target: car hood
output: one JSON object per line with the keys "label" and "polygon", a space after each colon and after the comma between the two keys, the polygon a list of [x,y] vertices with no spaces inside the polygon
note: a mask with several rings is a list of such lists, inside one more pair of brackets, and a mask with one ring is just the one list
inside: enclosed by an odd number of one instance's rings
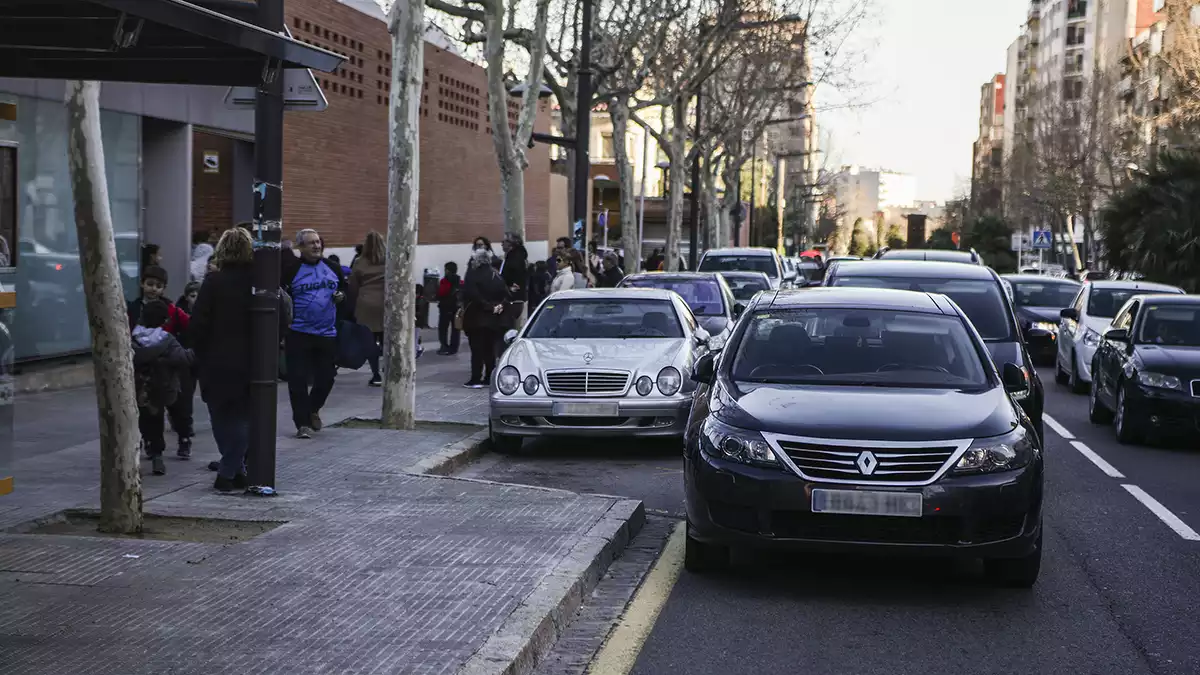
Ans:
{"label": "car hood", "polygon": [[1101,335],[1110,327],[1112,319],[1100,317],[1087,316],[1082,319],[1085,327],[1090,329]]}
{"label": "car hood", "polygon": [[[627,370],[655,377],[660,369],[668,365],[676,365],[676,359],[686,343],[686,338],[636,338],[632,339],[521,339],[515,342],[505,354],[504,365],[513,365],[523,375],[561,369]],[[590,363],[587,358],[590,353]]]}
{"label": "car hood", "polygon": [[721,334],[731,324],[726,316],[697,316],[697,320],[702,328],[713,336]]}
{"label": "car hood", "polygon": [[1141,361],[1144,370],[1170,375],[1178,376],[1186,382],[1200,377],[1200,347],[1175,347],[1143,344],[1136,347],[1137,355]]}
{"label": "car hood", "polygon": [[1044,307],[1027,307],[1016,307],[1017,316],[1023,321],[1059,323],[1060,317],[1060,308]]}
{"label": "car hood", "polygon": [[848,440],[909,441],[972,439],[999,435],[1011,431],[1017,425],[1017,415],[1008,396],[999,386],[978,394],[942,389],[773,385],[752,385],[733,404],[722,408],[716,413],[721,420],[733,426],[789,435]]}

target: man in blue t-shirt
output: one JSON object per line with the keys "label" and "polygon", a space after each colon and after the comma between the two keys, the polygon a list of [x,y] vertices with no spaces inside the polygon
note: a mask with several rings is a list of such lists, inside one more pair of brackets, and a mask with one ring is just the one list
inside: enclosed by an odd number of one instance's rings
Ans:
{"label": "man in blue t-shirt", "polygon": [[311,438],[314,431],[321,431],[322,425],[319,413],[332,389],[336,372],[338,306],[344,298],[346,282],[340,266],[323,257],[323,243],[318,231],[305,229],[296,234],[295,247],[300,256],[283,255],[281,263],[281,286],[292,298],[294,318],[286,337],[285,354],[289,395],[298,438]]}

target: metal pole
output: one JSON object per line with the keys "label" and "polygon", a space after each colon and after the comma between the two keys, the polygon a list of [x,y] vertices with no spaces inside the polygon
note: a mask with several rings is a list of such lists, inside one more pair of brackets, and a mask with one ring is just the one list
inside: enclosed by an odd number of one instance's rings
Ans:
{"label": "metal pole", "polygon": [[648,160],[650,133],[642,128],[643,140],[643,148],[638,223],[638,239],[637,254],[631,264],[628,250],[626,254],[626,266],[629,273],[641,271],[642,254],[644,243],[644,223],[645,201],[647,186]]}
{"label": "metal pole", "polygon": [[754,226],[754,221],[756,209],[756,198],[758,190],[758,184],[756,175],[757,159],[757,140],[751,160],[752,164],[751,180],[750,212],[747,224],[748,230],[748,244],[753,246],[755,233]]}
{"label": "metal pole", "polygon": [[[280,339],[278,325],[282,207],[283,131],[283,71],[279,60],[268,58],[265,62],[255,107],[255,150],[256,172],[254,191],[255,258],[253,275],[255,292],[252,300],[251,433],[247,461],[249,492],[273,496],[275,480],[278,357]],[[257,25],[273,33],[282,32],[284,23],[284,0],[258,0]]]}
{"label": "metal pole", "polygon": [[573,222],[583,224],[585,241],[585,252],[590,225],[590,215],[588,211],[590,184],[590,160],[589,156],[591,103],[593,95],[592,88],[591,52],[592,44],[592,0],[583,0],[581,10],[581,45],[579,61],[576,110],[577,114],[575,156],[575,187],[573,211]]}
{"label": "metal pole", "polygon": [[[699,245],[698,240],[699,209],[700,197],[700,166],[699,153],[695,154],[691,169],[691,185],[692,199],[689,209],[690,222],[689,233],[689,269],[694,271],[697,267]],[[695,141],[699,143],[702,121],[702,111],[703,85],[701,85],[696,96],[695,131]]]}
{"label": "metal pole", "polygon": [[776,250],[782,255],[786,255],[786,248],[784,226],[786,178],[786,172],[787,156],[780,155],[777,159],[776,194],[776,219],[777,239]]}

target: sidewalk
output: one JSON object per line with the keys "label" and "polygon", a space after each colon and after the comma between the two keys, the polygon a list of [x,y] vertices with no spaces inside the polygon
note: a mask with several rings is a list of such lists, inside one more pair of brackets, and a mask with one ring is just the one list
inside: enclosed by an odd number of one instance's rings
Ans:
{"label": "sidewalk", "polygon": [[[145,477],[147,514],[284,524],[237,544],[0,533],[0,674],[317,673],[523,673],[552,641],[643,519],[640,501],[420,475],[406,471],[452,444],[477,442],[483,420],[487,393],[462,388],[464,359],[426,354],[420,361],[419,416],[456,424],[424,424],[412,432],[329,427],[310,441],[280,436],[278,447],[278,497],[270,499],[215,494],[205,463],[216,454],[206,431],[191,462],[169,461],[167,477]],[[90,391],[50,394],[18,400],[17,491],[0,500],[0,531],[72,507],[96,507],[97,441],[77,441],[91,412]],[[379,390],[365,387],[366,373],[341,374],[325,416],[327,425],[350,415],[378,416]],[[292,430],[283,402],[279,429]]]}

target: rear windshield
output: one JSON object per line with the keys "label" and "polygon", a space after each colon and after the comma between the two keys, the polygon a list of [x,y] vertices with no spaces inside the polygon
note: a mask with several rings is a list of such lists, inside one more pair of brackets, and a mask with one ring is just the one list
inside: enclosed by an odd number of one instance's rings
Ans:
{"label": "rear windshield", "polygon": [[1088,315],[1099,318],[1113,318],[1127,300],[1136,295],[1151,293],[1168,293],[1173,292],[1168,290],[1163,291],[1129,288],[1097,288],[1093,287],[1090,293],[1087,309]]}
{"label": "rear windshield", "polygon": [[880,258],[899,260],[919,260],[952,262],[969,263],[974,262],[970,253],[960,251],[936,250],[899,249],[885,252]]}
{"label": "rear windshield", "polygon": [[1014,305],[1019,306],[1054,308],[1064,308],[1070,306],[1079,290],[1079,284],[1032,281],[1010,281],[1013,288],[1013,297]]}
{"label": "rear windshield", "polygon": [[733,379],[739,382],[898,387],[924,387],[980,390],[989,386],[984,365],[963,323],[955,316],[890,310],[870,310],[851,308],[810,308],[799,310],[760,312],[752,317],[739,344],[732,371]]}
{"label": "rear windshield", "polygon": [[1152,306],[1145,308],[1143,321],[1138,339],[1140,343],[1175,346],[1200,347],[1200,306]]}
{"label": "rear windshield", "polygon": [[547,300],[534,317],[525,337],[532,338],[587,339],[604,338],[679,338],[684,336],[673,306],[668,300],[647,300],[631,299],[613,300],[597,298],[598,299]]}
{"label": "rear windshield", "polygon": [[621,285],[622,287],[656,288],[674,291],[682,297],[696,316],[720,316],[725,314],[721,290],[718,282],[714,279],[674,279],[657,276],[649,276],[625,280]]}
{"label": "rear windshield", "polygon": [[991,341],[1010,341],[1014,340],[1011,320],[1004,303],[1000,285],[992,280],[958,279],[936,279],[897,277],[889,278],[866,276],[840,276],[835,281],[834,286],[885,288],[944,294],[956,302],[968,317],[983,339]]}
{"label": "rear windshield", "polygon": [[725,280],[736,300],[748,300],[752,298],[759,292],[771,289],[767,279],[760,277],[732,276],[726,275]]}
{"label": "rear windshield", "polygon": [[772,256],[760,255],[755,256],[739,255],[712,255],[705,256],[697,271],[749,271],[762,272],[773,278],[777,278],[779,274]]}

